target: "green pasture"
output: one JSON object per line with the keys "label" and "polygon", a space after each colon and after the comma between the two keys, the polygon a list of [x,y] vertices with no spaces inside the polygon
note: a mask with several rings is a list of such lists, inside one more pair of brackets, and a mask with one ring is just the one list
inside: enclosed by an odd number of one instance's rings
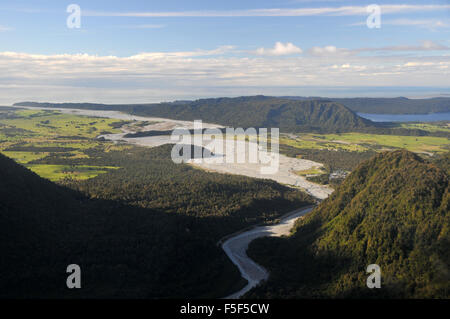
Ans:
{"label": "green pasture", "polygon": [[425,152],[429,153],[438,152],[445,152],[447,147],[450,145],[450,139],[443,137],[421,136],[408,136],[386,135],[355,133],[345,133],[341,134],[331,134],[321,135],[320,138],[326,141],[335,142],[337,141],[342,142],[346,142],[358,145],[363,145],[370,148],[373,147],[375,150],[380,147],[398,149],[406,149],[415,152]]}
{"label": "green pasture", "polygon": [[113,119],[89,117],[61,113],[57,111],[43,110],[20,110],[15,113],[20,117],[13,119],[0,119],[0,123],[33,132],[36,136],[46,136],[50,137],[61,136],[74,136],[94,138],[104,132],[108,132],[115,133],[120,131],[112,127],[110,124],[120,122],[120,121]]}
{"label": "green pasture", "polygon": [[312,167],[314,168],[304,170],[294,171],[295,173],[296,174],[300,176],[318,175],[324,174],[325,172],[324,170],[319,167]]}
{"label": "green pasture", "polygon": [[89,157],[84,151],[94,148],[102,147],[106,149],[115,149],[121,146],[114,146],[110,143],[100,142],[94,138],[105,132],[115,133],[120,131],[117,127],[120,120],[66,114],[51,110],[18,110],[13,112],[13,116],[0,117],[0,152],[24,165],[42,177],[55,181],[67,178],[78,179],[82,180],[92,178],[116,167],[76,165],[29,164],[30,162],[39,160],[51,156],[67,160],[85,158]]}
{"label": "green pasture", "polygon": [[52,181],[58,181],[65,178],[70,178],[74,179],[83,180],[95,177],[101,174],[105,173],[109,170],[114,169],[119,169],[116,167],[92,166],[84,165],[58,165],[36,164],[32,164],[30,165],[26,165],[28,168],[40,176],[48,179]]}
{"label": "green pasture", "polygon": [[445,132],[450,132],[450,123],[446,122],[440,122],[442,123],[437,122],[439,123],[403,123],[400,125],[402,128],[411,129],[418,129],[430,132],[436,132],[440,131]]}
{"label": "green pasture", "polygon": [[343,133],[341,134],[301,134],[297,136],[289,135],[283,135],[280,139],[280,143],[301,149],[324,149],[340,151],[360,151],[373,150],[377,151],[389,149],[405,149],[419,153],[436,153],[448,151],[450,144],[450,139],[443,137],[421,136],[409,136],[389,135],[358,133]]}
{"label": "green pasture", "polygon": [[324,149],[333,150],[340,151],[338,150],[349,151],[366,151],[367,147],[353,143],[338,141],[339,140],[331,141],[323,140],[322,136],[318,136],[317,134],[302,134],[297,136],[288,136],[290,137],[284,135],[280,137],[280,144],[283,144],[302,149]]}
{"label": "green pasture", "polygon": [[25,164],[31,161],[39,159],[46,157],[49,153],[45,152],[35,152],[7,151],[1,151],[1,153],[13,159],[17,162],[23,164]]}

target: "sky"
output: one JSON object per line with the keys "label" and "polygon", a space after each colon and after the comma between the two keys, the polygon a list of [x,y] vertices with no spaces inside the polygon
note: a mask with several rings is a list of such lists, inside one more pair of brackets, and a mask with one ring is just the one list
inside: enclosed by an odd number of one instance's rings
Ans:
{"label": "sky", "polygon": [[450,1],[407,1],[387,0],[383,1],[241,0],[216,1],[206,0],[99,1],[63,0],[1,0],[0,5],[0,106],[22,101],[59,102],[140,103],[255,94],[340,97],[347,96],[402,96],[413,97],[450,96]]}

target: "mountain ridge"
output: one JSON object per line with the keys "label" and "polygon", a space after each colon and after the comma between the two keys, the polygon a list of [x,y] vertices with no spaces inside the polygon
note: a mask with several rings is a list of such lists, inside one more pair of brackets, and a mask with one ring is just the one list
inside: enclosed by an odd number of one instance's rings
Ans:
{"label": "mountain ridge", "polygon": [[[249,254],[255,261],[268,268],[272,275],[267,283],[250,293],[249,297],[336,298],[449,298],[450,284],[449,264],[450,258],[447,248],[450,242],[450,205],[449,178],[444,170],[412,153],[405,151],[394,151],[380,154],[358,166],[335,191],[329,198],[325,200],[310,214],[298,221],[292,237],[280,240],[260,239],[250,245]],[[365,268],[370,264],[378,264],[381,268],[383,289],[367,289]]]}
{"label": "mountain ridge", "polygon": [[[311,96],[270,96],[258,95],[254,97],[262,99],[273,98],[286,100],[309,101],[323,101],[339,103],[345,106],[354,112],[362,113],[383,114],[426,114],[446,112],[450,112],[450,98],[446,97],[421,98],[391,97],[387,98],[375,97],[357,97],[347,98]],[[124,106],[145,106],[161,104],[180,105],[188,105],[198,101],[207,100],[214,100],[214,98],[207,98],[196,100],[179,100],[171,102],[166,102],[145,104],[116,104]],[[95,106],[100,109],[109,106],[114,106],[115,104],[81,103],[61,103],[64,104],[71,104],[74,106],[90,105]],[[38,102],[18,102],[13,105],[20,106],[30,105]],[[55,103],[46,103],[37,103],[50,105]],[[229,98],[216,98],[219,99],[231,99]],[[237,99],[242,98],[237,96]]]}
{"label": "mountain ridge", "polygon": [[[426,114],[446,112],[450,112],[450,98],[444,97],[440,97],[417,99],[412,99],[404,97],[383,98],[369,97],[356,97],[352,98],[325,98],[325,99],[343,104],[354,112],[362,113],[383,114]],[[322,99],[319,97],[283,96],[283,98],[295,100],[309,100]]]}
{"label": "mountain ridge", "polygon": [[75,108],[83,108],[103,110],[114,110],[142,116],[159,117],[181,120],[195,120],[200,119],[207,122],[230,126],[247,128],[252,127],[258,128],[263,127],[279,127],[281,132],[301,132],[305,131],[328,132],[346,132],[357,129],[365,129],[374,127],[375,123],[361,117],[343,105],[329,100],[299,101],[263,96],[252,96],[248,97],[203,99],[190,102],[174,103],[115,105],[80,103],[65,103],[61,104],[28,102],[16,103],[15,106],[29,106]]}

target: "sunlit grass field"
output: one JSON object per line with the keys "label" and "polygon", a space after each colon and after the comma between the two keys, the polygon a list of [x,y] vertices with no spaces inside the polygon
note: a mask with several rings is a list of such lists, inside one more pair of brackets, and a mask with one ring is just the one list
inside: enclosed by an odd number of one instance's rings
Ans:
{"label": "sunlit grass field", "polygon": [[443,132],[450,132],[450,123],[447,123],[443,122],[441,123],[402,123],[401,126],[402,128],[413,129],[420,129],[425,131],[434,132],[442,131]]}
{"label": "sunlit grass field", "polygon": [[9,119],[1,122],[7,125],[33,132],[37,136],[55,137],[64,136],[75,136],[93,138],[101,134],[108,132],[110,133],[118,131],[110,126],[111,123],[117,122],[117,120],[104,118],[97,118],[80,116],[76,116],[69,114],[64,114],[57,111],[49,110],[21,110],[16,112],[16,115],[20,118],[14,119]]}
{"label": "sunlit grass field", "polygon": [[300,176],[317,175],[324,174],[325,172],[324,170],[319,167],[315,167],[310,169],[304,170],[295,171],[296,174]]}
{"label": "sunlit grass field", "polygon": [[311,149],[326,149],[340,151],[338,150],[351,151],[363,151],[367,150],[367,147],[361,146],[356,143],[352,143],[336,141],[328,140],[330,141],[325,140],[322,135],[312,134],[301,134],[297,136],[289,136],[291,137],[284,136],[280,137],[280,144],[288,145],[296,148]]}
{"label": "sunlit grass field", "polygon": [[67,178],[81,180],[92,178],[104,173],[111,169],[117,169],[117,167],[104,167],[98,166],[76,165],[59,165],[37,164],[31,164],[26,166],[37,174],[52,181],[58,181]]}
{"label": "sunlit grass field", "polygon": [[408,136],[386,135],[367,134],[355,133],[345,133],[343,134],[331,134],[323,135],[323,139],[327,141],[342,141],[360,145],[370,145],[367,147],[376,146],[381,146],[387,148],[401,148],[416,152],[446,152],[445,146],[450,146],[450,139],[443,137],[421,136]]}
{"label": "sunlit grass field", "polygon": [[421,136],[410,136],[388,135],[375,134],[355,133],[344,133],[340,134],[300,134],[297,136],[285,136],[280,139],[280,143],[288,145],[296,148],[311,149],[320,149],[354,151],[362,151],[373,150],[377,151],[391,149],[406,149],[414,152],[423,153],[439,153],[448,151],[450,144],[450,139],[443,137]]}
{"label": "sunlit grass field", "polygon": [[31,161],[39,159],[46,157],[49,153],[45,152],[24,152],[6,151],[2,151],[3,154],[11,158],[15,159],[18,163],[25,164]]}
{"label": "sunlit grass field", "polygon": [[105,151],[122,149],[125,147],[96,140],[97,135],[121,132],[111,124],[121,122],[113,119],[91,117],[66,114],[51,110],[27,110],[3,111],[0,107],[0,152],[24,165],[42,177],[54,181],[58,181],[67,178],[82,180],[95,177],[117,167],[90,166],[84,165],[54,165],[39,163],[40,160],[56,155],[60,158],[71,160],[90,157],[85,151],[95,148],[101,148]]}

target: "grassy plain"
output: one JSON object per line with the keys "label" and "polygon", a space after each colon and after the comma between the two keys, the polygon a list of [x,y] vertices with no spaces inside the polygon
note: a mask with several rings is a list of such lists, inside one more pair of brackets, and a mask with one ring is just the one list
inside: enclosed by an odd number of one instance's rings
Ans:
{"label": "grassy plain", "polygon": [[2,151],[3,154],[11,158],[15,159],[17,163],[25,164],[31,161],[39,159],[46,157],[49,153],[45,152],[31,152],[11,151]]}
{"label": "grassy plain", "polygon": [[450,132],[450,123],[446,122],[438,122],[434,123],[402,123],[401,126],[402,128],[411,129],[419,129],[430,132]]}
{"label": "grassy plain", "polygon": [[304,170],[295,171],[296,174],[300,176],[317,175],[326,173],[325,172],[325,171],[319,167],[315,167],[310,169]]}
{"label": "grassy plain", "polygon": [[[323,149],[339,151],[361,152],[370,150],[377,151],[396,149],[406,149],[413,152],[422,153],[440,153],[447,152],[450,146],[450,140],[444,137],[422,136],[410,136],[388,135],[377,134],[355,133],[344,133],[340,134],[304,134],[296,136],[291,135],[280,138],[280,143],[301,149]],[[437,127],[427,124],[429,129],[437,129]]]}
{"label": "grassy plain", "polygon": [[21,129],[27,130],[33,132],[33,135],[52,137],[70,136],[74,136],[89,138],[93,138],[103,133],[101,132],[118,132],[110,125],[118,120],[103,118],[87,117],[61,113],[57,111],[49,110],[21,110],[15,112],[17,118],[8,119],[6,123],[2,121],[2,123]]}
{"label": "grassy plain", "polygon": [[111,169],[117,169],[117,167],[103,167],[99,166],[77,165],[60,165],[38,164],[30,164],[26,166],[40,176],[48,179],[52,181],[57,181],[66,178],[81,180],[92,178],[104,173]]}
{"label": "grassy plain", "polygon": [[89,158],[87,151],[94,148],[101,148],[106,151],[115,150],[124,146],[116,146],[111,143],[99,141],[95,139],[100,134],[120,132],[120,121],[112,119],[81,116],[66,114],[51,110],[9,110],[0,108],[0,152],[24,165],[42,177],[55,181],[67,178],[82,180],[92,178],[116,167],[77,165],[54,165],[38,163],[39,161],[56,155],[61,158],[72,159]]}

